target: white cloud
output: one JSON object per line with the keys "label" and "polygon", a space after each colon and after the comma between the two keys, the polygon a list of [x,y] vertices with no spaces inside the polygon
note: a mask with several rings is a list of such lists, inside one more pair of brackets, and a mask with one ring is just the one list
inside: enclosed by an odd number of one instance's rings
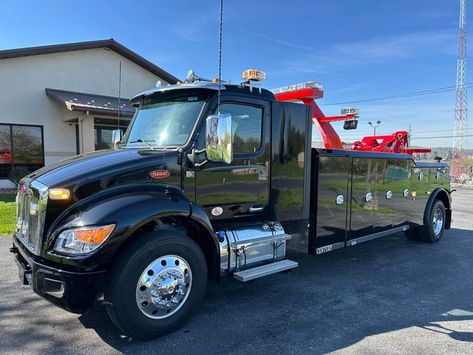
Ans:
{"label": "white cloud", "polygon": [[317,49],[316,48],[300,44],[295,42],[291,42],[283,40],[277,38],[263,33],[245,30],[246,29],[237,29],[241,32],[250,35],[255,36],[266,39],[270,41],[281,45],[284,46],[296,49],[300,49],[305,50],[314,51]]}
{"label": "white cloud", "polygon": [[342,43],[336,45],[331,49],[335,52],[355,59],[370,60],[384,59],[394,60],[421,56],[439,52],[444,53],[447,48],[455,47],[456,32],[451,30],[434,31],[411,33],[389,36],[379,36],[355,42]]}
{"label": "white cloud", "polygon": [[274,36],[263,33],[239,29],[239,31],[249,35],[266,39],[281,46],[293,49],[298,49],[303,52],[295,52],[293,59],[288,60],[285,66],[289,71],[296,71],[323,74],[328,74],[338,67],[368,65],[379,62],[398,62],[404,59],[412,59],[434,55],[456,55],[456,31],[451,29],[440,31],[429,31],[377,36],[356,41],[339,43],[323,48],[317,48],[290,41],[282,40]]}

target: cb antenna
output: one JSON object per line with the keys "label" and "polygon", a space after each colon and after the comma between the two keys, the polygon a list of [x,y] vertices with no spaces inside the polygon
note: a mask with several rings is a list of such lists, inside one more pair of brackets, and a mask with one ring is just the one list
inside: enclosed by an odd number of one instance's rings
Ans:
{"label": "cb antenna", "polygon": [[217,109],[219,115],[220,113],[221,90],[221,79],[222,57],[222,45],[223,23],[223,9],[224,1],[220,0],[220,13],[219,34],[219,39],[218,60],[218,98]]}

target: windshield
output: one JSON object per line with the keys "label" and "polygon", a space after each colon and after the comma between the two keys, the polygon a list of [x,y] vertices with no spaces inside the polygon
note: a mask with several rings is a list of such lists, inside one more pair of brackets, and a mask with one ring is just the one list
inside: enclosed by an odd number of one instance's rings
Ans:
{"label": "windshield", "polygon": [[132,148],[145,146],[153,148],[158,147],[174,147],[182,145],[186,142],[203,107],[208,95],[188,95],[176,97],[168,96],[164,98],[154,98],[146,99],[142,106],[138,110],[122,140],[122,147]]}

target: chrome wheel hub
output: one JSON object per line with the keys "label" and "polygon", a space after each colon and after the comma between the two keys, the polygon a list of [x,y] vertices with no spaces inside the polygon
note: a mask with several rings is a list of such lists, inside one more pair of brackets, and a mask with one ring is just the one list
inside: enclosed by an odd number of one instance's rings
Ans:
{"label": "chrome wheel hub", "polygon": [[433,226],[433,231],[436,236],[437,236],[441,233],[443,226],[444,220],[442,210],[439,208],[437,208],[434,213],[433,216],[433,222],[432,220]]}
{"label": "chrome wheel hub", "polygon": [[162,319],[170,316],[179,310],[188,298],[192,285],[192,273],[189,265],[186,260],[179,256],[173,255],[166,255],[155,260],[146,267],[138,280],[136,288],[136,300],[138,308],[148,317],[155,319]]}

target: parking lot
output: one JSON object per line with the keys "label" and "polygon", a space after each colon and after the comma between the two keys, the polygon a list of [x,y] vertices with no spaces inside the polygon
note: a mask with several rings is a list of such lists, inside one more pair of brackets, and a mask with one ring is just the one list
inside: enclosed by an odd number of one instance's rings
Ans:
{"label": "parking lot", "polygon": [[144,352],[165,353],[328,353],[460,353],[473,352],[473,190],[459,190],[454,195],[454,225],[441,243],[433,244],[408,241],[402,233],[317,257],[296,255],[291,257],[300,262],[300,267],[289,273],[280,274],[245,284],[229,279],[224,280],[220,285],[213,283],[209,285],[206,300],[198,314],[181,330],[157,340],[140,343],[122,337],[107,318],[104,308],[100,306],[83,315],[73,315],[53,306],[33,293],[27,286],[21,286],[17,274],[17,268],[8,250],[11,244],[10,237],[0,237],[0,353],[140,353]]}

